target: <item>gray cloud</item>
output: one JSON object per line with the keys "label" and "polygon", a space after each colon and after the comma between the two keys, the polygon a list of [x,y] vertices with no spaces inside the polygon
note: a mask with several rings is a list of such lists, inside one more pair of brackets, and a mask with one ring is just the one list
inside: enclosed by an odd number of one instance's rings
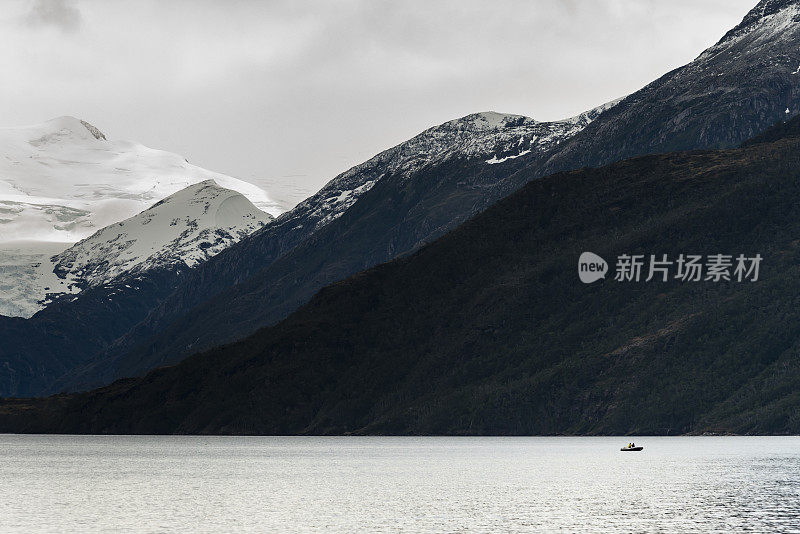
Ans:
{"label": "gray cloud", "polygon": [[35,26],[54,26],[66,32],[75,32],[80,28],[83,22],[81,12],[67,0],[34,0],[26,19],[29,24]]}

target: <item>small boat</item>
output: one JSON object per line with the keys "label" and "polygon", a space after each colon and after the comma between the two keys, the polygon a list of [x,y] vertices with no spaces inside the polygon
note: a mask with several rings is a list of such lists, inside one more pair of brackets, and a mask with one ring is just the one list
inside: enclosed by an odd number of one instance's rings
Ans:
{"label": "small boat", "polygon": [[620,449],[622,451],[639,451],[643,450],[643,447],[641,446],[635,446],[633,447],[627,446]]}

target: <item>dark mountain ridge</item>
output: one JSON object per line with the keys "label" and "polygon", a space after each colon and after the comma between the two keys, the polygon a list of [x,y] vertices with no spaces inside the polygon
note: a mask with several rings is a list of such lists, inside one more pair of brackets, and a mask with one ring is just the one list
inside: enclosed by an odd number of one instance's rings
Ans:
{"label": "dark mountain ridge", "polygon": [[[514,156],[487,168],[485,152],[474,158],[468,152],[458,157],[429,163],[404,173],[389,172],[378,182],[381,186],[364,194],[349,207],[354,213],[331,224],[331,228],[288,251],[272,266],[273,257],[261,270],[243,269],[251,278],[238,277],[239,285],[215,286],[211,276],[200,275],[190,291],[178,291],[190,299],[168,300],[162,307],[172,313],[127,336],[125,343],[102,355],[91,369],[84,371],[80,380],[60,384],[72,387],[100,382],[87,380],[101,368],[103,380],[139,373],[155,365],[176,362],[192,352],[239,339],[260,327],[279,321],[326,284],[406,252],[437,237],[529,181],[558,171],[601,165],[638,155],[678,150],[734,147],[775,123],[800,112],[800,77],[795,72],[800,64],[800,2],[794,1],[762,1],[730,32],[691,63],[669,73],[612,106],[598,108],[575,134],[557,137],[556,142],[530,151],[508,149],[519,145],[512,133],[491,153]],[[246,258],[257,237],[204,268],[207,273],[228,263],[239,264],[238,254]],[[318,254],[320,245],[326,250],[326,257]],[[371,233],[372,226],[384,229]],[[418,197],[419,205],[408,200]],[[530,131],[519,138],[529,139]]]}
{"label": "dark mountain ridge", "polygon": [[796,0],[763,0],[744,17],[743,21],[690,63],[670,72],[627,97],[584,130],[552,152],[544,164],[539,164],[541,175],[586,166],[597,166],[638,155],[704,148],[726,148],[735,147],[779,121],[800,114],[800,3]]}
{"label": "dark mountain ridge", "polygon": [[[189,279],[136,327],[87,364],[64,375],[48,390],[81,389],[144,372],[158,365],[173,363],[193,352],[245,337],[260,327],[277,322],[306,301],[322,286],[407,252],[439,236],[522,185],[509,170],[512,166],[488,163],[505,157],[510,165],[521,153],[546,149],[597,118],[607,105],[571,119],[547,124],[519,116],[490,113],[474,114],[433,128],[338,176],[318,193],[240,245],[232,247],[190,274]],[[336,199],[346,197],[345,205],[336,205]]]}
{"label": "dark mountain ridge", "polygon": [[[781,137],[736,149],[643,156],[604,167],[562,173],[535,181],[416,253],[368,270],[326,288],[287,319],[244,340],[92,392],[39,399],[5,400],[0,407],[0,430],[10,432],[288,434],[580,434],[799,433],[800,339],[800,271],[800,118],[777,127]],[[589,249],[607,259],[612,267],[621,254],[761,255],[764,259],[758,280],[617,282],[611,275],[588,286],[577,279],[578,256]]]}
{"label": "dark mountain ridge", "polygon": [[[604,164],[631,156],[677,150],[735,146],[780,119],[797,114],[800,77],[794,72],[800,63],[800,24],[795,20],[799,2],[762,1],[745,18],[742,23],[688,65],[671,72],[613,106],[603,106],[568,121],[541,123],[522,117],[487,113],[468,116],[431,129],[342,174],[293,212],[187,274],[169,294],[159,295],[158,305],[98,350],[63,356],[72,366],[56,379],[34,384],[23,394],[82,389],[177,361],[196,351],[231,342],[285,317],[323,286],[371,266],[409,252],[438,237],[527,182],[553,172]],[[36,352],[14,357],[36,363]],[[58,327],[68,331],[69,323]]]}

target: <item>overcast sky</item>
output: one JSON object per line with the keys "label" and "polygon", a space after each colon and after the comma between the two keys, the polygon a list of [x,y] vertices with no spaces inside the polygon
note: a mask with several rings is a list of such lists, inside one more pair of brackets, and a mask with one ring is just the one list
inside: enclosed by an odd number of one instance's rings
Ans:
{"label": "overcast sky", "polygon": [[456,0],[248,1],[123,1],[5,0],[0,17],[0,126],[33,124],[61,115],[73,115],[93,123],[110,138],[131,140],[182,154],[193,163],[258,184],[279,197],[305,196],[345,169],[436,124],[474,112],[489,110],[526,115],[542,121],[564,118],[629,93],[697,56],[739,21],[757,0]]}

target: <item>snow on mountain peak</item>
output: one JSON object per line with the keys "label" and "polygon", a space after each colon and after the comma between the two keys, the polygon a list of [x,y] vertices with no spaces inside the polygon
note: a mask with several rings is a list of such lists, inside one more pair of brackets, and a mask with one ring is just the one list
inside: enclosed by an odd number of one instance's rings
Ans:
{"label": "snow on mountain peak", "polygon": [[495,130],[522,124],[537,124],[535,120],[521,115],[509,114],[503,114],[492,111],[486,111],[469,115],[451,122],[471,125],[472,129],[479,131]]}
{"label": "snow on mountain peak", "polygon": [[27,134],[27,142],[38,148],[48,144],[62,142],[76,142],[93,140],[98,141],[106,141],[105,135],[93,125],[85,121],[69,116],[62,116],[47,121],[42,124],[18,128],[1,128],[0,132],[11,132],[16,131],[23,135]]}
{"label": "snow on mountain peak", "polygon": [[[41,289],[56,283],[61,290],[61,280],[52,280],[52,265],[48,258],[103,228],[134,216],[161,200],[195,184],[202,189],[216,187],[236,191],[244,197],[226,203],[221,214],[247,200],[263,211],[278,213],[284,210],[260,188],[252,184],[192,165],[180,155],[149,148],[134,142],[113,140],[89,122],[70,116],[62,116],[36,125],[0,128],[0,315],[30,315],[38,309]],[[232,226],[222,219],[217,226],[224,228]],[[256,221],[268,216],[260,212]],[[240,207],[247,212],[253,207]],[[209,249],[209,255],[218,249]]]}
{"label": "snow on mountain peak", "polygon": [[0,243],[22,240],[46,241],[72,243],[109,224],[136,214],[157,201],[196,182],[212,179],[221,185],[240,192],[262,210],[277,214],[283,210],[261,188],[246,182],[192,165],[179,155],[149,148],[135,142],[111,140],[92,124],[73,117],[63,116],[38,125],[15,128],[0,128]]}
{"label": "snow on mountain peak", "polygon": [[220,186],[211,178],[189,186],[169,196],[133,217],[106,227],[39,264],[33,284],[29,279],[26,295],[17,295],[16,305],[20,306],[19,298],[27,299],[27,316],[51,300],[65,294],[73,294],[89,287],[107,284],[122,275],[133,276],[153,269],[183,267],[192,267],[216,254],[272,221],[272,216],[260,210],[241,194]]}
{"label": "snow on mountain peak", "polygon": [[307,225],[309,220],[318,228],[340,216],[364,193],[368,191],[385,175],[401,173],[407,176],[426,165],[440,163],[454,157],[476,158],[485,156],[487,164],[497,164],[529,154],[542,152],[577,133],[603,112],[617,104],[622,99],[618,99],[566,120],[551,122],[540,122],[526,116],[489,111],[472,114],[429,128],[411,139],[378,154],[369,160],[342,173],[329,182],[316,194],[302,202],[292,211],[282,216],[280,220],[298,219],[303,218]]}
{"label": "snow on mountain peak", "polygon": [[84,139],[88,139],[87,132],[96,140],[106,140],[105,135],[96,127],[88,122],[71,116],[61,116],[47,121],[45,124],[52,125],[54,129],[62,130],[67,130]]}
{"label": "snow on mountain peak", "polygon": [[712,56],[721,51],[729,49],[733,45],[745,39],[749,48],[757,48],[759,44],[764,44],[776,40],[784,40],[788,42],[794,42],[794,35],[800,27],[800,0],[763,0],[746,14],[741,23],[726,33],[717,44],[704,51],[700,58]]}
{"label": "snow on mountain peak", "polygon": [[135,216],[104,228],[52,258],[55,273],[61,278],[67,280],[69,286],[83,287],[104,284],[124,273],[134,274],[141,271],[183,264],[192,267],[214,255],[271,221],[272,217],[256,207],[240,193],[222,187],[210,179],[190,186],[162,200]]}

